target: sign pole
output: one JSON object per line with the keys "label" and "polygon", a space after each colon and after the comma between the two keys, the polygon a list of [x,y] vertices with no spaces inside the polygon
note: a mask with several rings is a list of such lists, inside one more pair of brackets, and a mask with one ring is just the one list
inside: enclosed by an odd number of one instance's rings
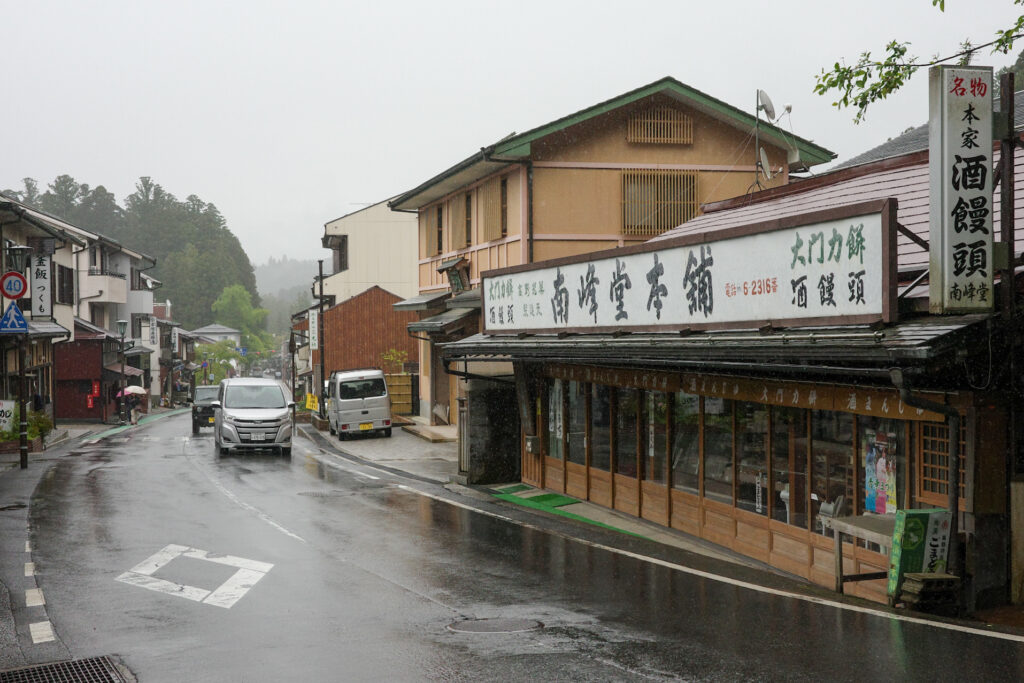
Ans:
{"label": "sign pole", "polygon": [[26,349],[28,337],[27,331],[24,335],[20,335],[18,344],[19,354],[19,437],[20,469],[28,469],[28,437],[27,403],[26,398],[27,394],[26,377]]}

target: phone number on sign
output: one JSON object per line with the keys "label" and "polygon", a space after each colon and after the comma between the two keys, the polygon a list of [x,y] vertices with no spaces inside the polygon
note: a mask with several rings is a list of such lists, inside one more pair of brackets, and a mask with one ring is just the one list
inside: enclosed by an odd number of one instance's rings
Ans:
{"label": "phone number on sign", "polygon": [[768,278],[762,278],[746,281],[742,283],[725,283],[725,293],[727,297],[733,297],[741,294],[745,296],[753,296],[776,293],[778,290],[777,277],[772,277]]}

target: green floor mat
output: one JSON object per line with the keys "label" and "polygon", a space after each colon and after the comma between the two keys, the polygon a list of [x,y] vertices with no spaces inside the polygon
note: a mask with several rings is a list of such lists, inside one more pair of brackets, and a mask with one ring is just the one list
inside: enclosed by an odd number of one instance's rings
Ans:
{"label": "green floor mat", "polygon": [[547,493],[534,496],[527,497],[527,499],[534,503],[551,507],[558,507],[580,502],[579,500],[557,493]]}
{"label": "green floor mat", "polygon": [[534,487],[524,484],[516,484],[500,489],[496,489],[501,493],[506,494],[510,494],[517,493],[523,491],[532,489]]}
{"label": "green floor mat", "polygon": [[[514,495],[501,493],[492,495],[496,498],[519,505],[543,511],[588,524],[622,533],[639,538],[646,538],[644,536],[575,514],[561,510],[551,505],[535,502],[537,498],[541,498],[548,495],[553,495],[562,498],[569,498],[558,494],[544,494],[534,497],[522,497]],[[569,499],[569,502],[579,502],[574,499]]]}

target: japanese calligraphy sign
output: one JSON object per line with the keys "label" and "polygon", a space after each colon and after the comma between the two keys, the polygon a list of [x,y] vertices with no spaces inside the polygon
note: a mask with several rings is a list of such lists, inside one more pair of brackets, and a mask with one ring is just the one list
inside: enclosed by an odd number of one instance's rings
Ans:
{"label": "japanese calligraphy sign", "polygon": [[894,319],[895,314],[893,276],[895,269],[895,200],[881,200],[720,231],[715,240],[696,235],[484,273],[482,297],[486,332],[581,331],[678,328],[700,329],[816,321],[835,324]]}
{"label": "japanese calligraphy sign", "polygon": [[318,316],[319,312],[317,309],[310,309],[308,313],[309,333],[309,346],[310,350],[319,350],[319,320]]}
{"label": "japanese calligraphy sign", "polygon": [[30,268],[31,282],[32,317],[36,319],[52,317],[51,255],[32,255]]}
{"label": "japanese calligraphy sign", "polygon": [[937,67],[929,69],[930,96],[929,145],[930,188],[930,310],[934,313],[956,313],[993,310],[993,269],[992,261],[993,229],[992,202],[993,198],[992,67]]}

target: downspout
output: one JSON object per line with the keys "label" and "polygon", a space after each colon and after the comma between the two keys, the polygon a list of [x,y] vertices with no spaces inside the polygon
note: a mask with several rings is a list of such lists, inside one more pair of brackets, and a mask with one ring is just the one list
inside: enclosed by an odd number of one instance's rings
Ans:
{"label": "downspout", "polygon": [[[958,507],[959,499],[960,415],[956,408],[937,402],[913,396],[905,383],[902,369],[892,368],[890,372],[890,379],[899,392],[902,402],[911,407],[918,408],[945,415],[949,431],[948,448],[948,477],[947,481],[948,495],[947,505],[951,515],[950,526],[949,553],[947,573],[958,576],[959,566],[959,546],[958,523],[959,511]],[[963,581],[961,580],[958,598],[958,610],[961,606],[963,595]]]}
{"label": "downspout", "polygon": [[527,263],[534,263],[534,229],[533,206],[533,167],[532,160],[528,159],[524,160],[512,160],[495,158],[490,155],[493,147],[483,150],[483,157],[485,161],[496,163],[514,163],[522,165],[526,168],[527,176],[527,232],[526,236],[527,244]]}

